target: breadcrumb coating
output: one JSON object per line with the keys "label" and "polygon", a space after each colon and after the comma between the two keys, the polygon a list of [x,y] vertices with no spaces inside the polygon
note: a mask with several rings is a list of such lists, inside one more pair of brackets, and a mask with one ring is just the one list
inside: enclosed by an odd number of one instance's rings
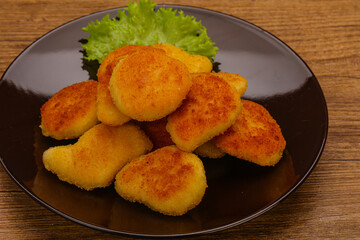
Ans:
{"label": "breadcrumb coating", "polygon": [[199,204],[204,196],[207,185],[204,167],[201,160],[195,154],[184,152],[173,146],[167,146],[133,160],[128,164],[116,175],[115,188],[119,195],[130,201],[142,203],[152,209],[166,215],[177,216],[182,215]]}
{"label": "breadcrumb coating", "polygon": [[263,166],[274,166],[281,158],[286,145],[286,142],[282,134],[280,127],[267,110],[259,104],[248,100],[241,100],[243,103],[243,108],[234,125],[229,128],[225,133],[213,139],[212,142],[223,151],[231,155],[257,164]]}
{"label": "breadcrumb coating", "polygon": [[119,61],[123,60],[125,58],[129,55],[142,50],[154,49],[150,46],[134,45],[128,45],[116,49],[108,54],[102,62],[98,70],[97,75],[99,83],[98,89],[97,108],[97,116],[100,121],[108,125],[113,126],[118,126],[123,124],[130,120],[131,118],[122,113],[114,104],[111,97],[109,89],[109,83],[113,70]]}
{"label": "breadcrumb coating", "polygon": [[120,111],[133,119],[140,121],[153,121],[164,117],[177,109],[185,98],[191,87],[192,83],[189,71],[183,63],[175,59],[169,57],[164,53],[157,51],[140,51],[131,55],[119,62],[115,68],[111,77],[109,87],[112,98],[115,104]]}
{"label": "breadcrumb coating", "polygon": [[44,136],[49,136],[58,140],[76,138],[80,136],[86,131],[95,125],[98,121],[96,113],[97,87],[97,81],[83,81],[63,88],[47,101],[41,108],[41,123],[40,127]]}
{"label": "breadcrumb coating", "polygon": [[208,141],[212,138],[222,133],[234,123],[241,110],[241,103],[239,94],[234,87],[222,79],[216,76],[207,74],[193,74],[193,85],[189,93],[180,108],[179,108],[168,117],[167,131],[169,132],[173,141],[180,150],[191,152]]}
{"label": "breadcrumb coating", "polygon": [[96,188],[109,186],[113,181],[115,176],[122,167],[132,159],[148,152],[152,149],[152,144],[142,130],[137,126],[131,123],[128,123],[118,127],[111,127],[104,124],[99,124],[95,126],[82,135],[76,143],[71,145],[52,147],[47,150],[43,154],[43,162],[46,169],[57,175],[60,180],[65,181],[78,187],[87,190],[91,190]]}

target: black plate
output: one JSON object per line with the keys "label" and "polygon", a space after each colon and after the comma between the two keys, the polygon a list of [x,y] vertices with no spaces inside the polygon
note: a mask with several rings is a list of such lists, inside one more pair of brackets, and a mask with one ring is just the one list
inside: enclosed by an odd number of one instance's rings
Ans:
{"label": "black plate", "polygon": [[88,35],[81,30],[90,20],[101,19],[105,14],[116,15],[116,9],[97,13],[77,19],[61,26],[45,35],[31,45],[18,56],[3,75],[0,84],[0,155],[3,166],[16,183],[35,200],[58,214],[83,225],[108,232],[147,236],[178,236],[213,232],[241,224],[269,210],[291,193],[304,181],[319,160],[327,137],[328,119],[326,103],[317,79],[301,58],[280,40],[260,28],[240,19],[221,13],[193,7],[166,5],[160,6],[181,9],[187,14],[194,16],[207,27],[209,35],[220,49],[216,58],[221,71],[240,74],[248,80],[248,89],[244,97],[263,104],[278,122],[287,141],[287,147],[281,161],[274,167],[259,167],[253,164],[227,156],[216,160],[204,159],[208,182],[208,188],[202,202],[197,207],[181,217],[164,216],[148,209],[142,205],[125,201],[115,193],[112,186],[90,192],[83,191],[73,186],[58,180],[56,176],[44,170],[41,159],[43,151],[50,146],[67,143],[59,142],[43,137],[38,126],[40,122],[39,109],[46,100],[60,89],[73,83],[91,78],[94,74],[94,70],[89,63],[83,62],[80,41]]}

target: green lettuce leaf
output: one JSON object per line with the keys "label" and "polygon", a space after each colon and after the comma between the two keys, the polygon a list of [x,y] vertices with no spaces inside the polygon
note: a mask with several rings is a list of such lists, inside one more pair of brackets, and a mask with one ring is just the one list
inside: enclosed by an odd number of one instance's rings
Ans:
{"label": "green lettuce leaf", "polygon": [[97,60],[100,64],[107,54],[119,47],[127,45],[152,45],[156,43],[170,43],[192,54],[197,54],[208,57],[211,60],[216,57],[218,49],[207,34],[206,28],[192,16],[185,16],[183,11],[170,8],[160,8],[155,12],[156,3],[149,0],[130,1],[127,8],[118,10],[117,18],[110,19],[109,15],[105,15],[101,21],[90,22],[83,30],[89,33],[89,37],[86,38],[87,42],[81,45],[86,52],[85,60]]}

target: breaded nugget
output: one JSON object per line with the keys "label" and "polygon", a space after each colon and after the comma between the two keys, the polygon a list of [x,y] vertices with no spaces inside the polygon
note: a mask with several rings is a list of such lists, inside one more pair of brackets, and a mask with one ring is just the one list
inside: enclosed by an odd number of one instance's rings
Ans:
{"label": "breaded nugget", "polygon": [[131,118],[120,112],[118,108],[114,104],[111,97],[109,90],[109,83],[113,70],[119,61],[123,60],[127,56],[138,51],[145,50],[154,49],[150,46],[134,45],[126,45],[128,46],[121,47],[115,50],[108,54],[102,62],[98,70],[97,75],[99,83],[98,89],[97,106],[97,116],[100,121],[108,125],[113,126],[118,126],[123,124],[131,119]]}
{"label": "breaded nugget", "polygon": [[189,91],[192,84],[190,74],[187,68],[184,64],[177,60],[169,57],[164,53],[157,51],[140,51],[130,55],[118,63],[114,70],[110,80],[109,88],[113,101],[120,111],[134,119],[140,121],[153,121],[164,117],[179,107],[182,101],[186,96]]}
{"label": "breaded nugget", "polygon": [[64,88],[58,92],[45,103],[41,108],[41,123],[40,127],[44,136],[49,136],[59,140],[76,138],[92,127],[98,122],[96,113],[97,85],[97,81],[82,81],[84,82],[76,83]]}
{"label": "breaded nugget", "polygon": [[166,129],[167,119],[166,117],[155,121],[145,122],[141,122],[141,127],[152,142],[155,150],[156,149],[161,148],[167,146],[174,145],[169,134]]}
{"label": "breaded nugget", "polygon": [[97,96],[97,117],[99,121],[110,126],[119,126],[131,120],[131,118],[120,112],[116,106],[114,104],[110,95],[109,89],[107,84],[100,82],[98,83]]}
{"label": "breaded nugget", "polygon": [[118,171],[128,162],[133,158],[146,153],[151,150],[152,144],[143,131],[138,127],[132,123],[128,123],[118,127],[113,127],[102,124],[98,124],[82,135],[76,143],[72,145],[52,147],[47,150],[43,153],[43,162],[46,169],[57,175],[60,180],[73,184],[82,189],[89,190],[110,185]]}
{"label": "breaded nugget", "polygon": [[201,157],[213,158],[212,159],[220,158],[226,155],[227,154],[222,151],[214,144],[210,141],[207,142],[201,145],[194,150],[195,151],[193,152]]}
{"label": "breaded nugget", "polygon": [[[98,81],[101,82],[109,82],[113,70],[119,61],[123,60],[126,56],[130,55],[138,51],[147,50],[154,50],[154,48],[150,46],[136,45],[127,45],[116,49],[108,54],[103,61],[102,61],[97,73]],[[165,51],[160,51],[163,52]]]}
{"label": "breaded nugget", "polygon": [[243,108],[234,125],[223,134],[214,138],[212,142],[223,151],[235,157],[249,161],[262,166],[273,166],[281,159],[286,143],[279,126],[266,109],[259,104],[248,100],[242,100],[243,104]]}
{"label": "breaded nugget", "polygon": [[[166,117],[155,121],[147,122],[141,122],[141,127],[149,138],[153,144],[153,150],[161,148],[167,146],[174,145],[170,135],[166,129],[167,121]],[[210,141],[208,141],[200,146],[194,150],[194,153],[202,157],[215,158],[220,158],[226,154],[218,148]]]}
{"label": "breaded nugget", "polygon": [[119,195],[130,201],[142,203],[155,211],[168,215],[177,216],[182,215],[199,204],[204,196],[207,185],[204,167],[202,162],[195,154],[184,152],[173,146],[164,147],[146,155],[134,159],[128,164],[116,175],[115,188]]}
{"label": "breaded nugget", "polygon": [[169,132],[173,141],[179,149],[190,152],[194,151],[198,147],[215,136],[222,133],[234,123],[241,109],[241,103],[239,94],[234,87],[221,78],[212,75],[206,74],[197,74],[193,75],[193,85],[186,99],[178,109],[168,117],[167,131]]}
{"label": "breaded nugget", "polygon": [[174,45],[161,43],[162,44],[154,44],[153,47],[157,48],[162,49],[167,53],[165,54],[180,61],[184,63],[187,67],[190,73],[192,73],[211,72],[213,67],[213,66],[211,62],[207,57],[199,55],[193,55],[175,46]]}
{"label": "breaded nugget", "polygon": [[226,80],[226,81],[234,86],[241,96],[243,96],[247,88],[247,80],[243,77],[237,74],[233,74],[225,72],[219,72],[217,73],[213,72],[209,74],[213,74],[222,78]]}

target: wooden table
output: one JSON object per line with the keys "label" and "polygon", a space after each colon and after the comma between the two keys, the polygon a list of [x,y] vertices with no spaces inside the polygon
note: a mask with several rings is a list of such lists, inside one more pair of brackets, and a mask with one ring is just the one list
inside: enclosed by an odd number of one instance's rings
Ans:
{"label": "wooden table", "polygon": [[[329,132],[326,147],[318,164],[308,179],[292,194],[279,205],[265,214],[249,222],[230,229],[209,235],[194,237],[198,239],[360,239],[360,55],[360,0],[322,0],[318,1],[306,0],[243,0],[239,1],[201,0],[173,0],[157,2],[161,3],[189,5],[206,8],[226,13],[249,21],[272,33],[285,42],[303,58],[317,77],[326,97],[329,113]],[[0,0],[0,74],[3,74],[7,67],[21,51],[35,40],[55,27],[74,19],[94,12],[126,5],[128,1],[118,0],[101,1],[97,0],[46,0]],[[27,196],[10,178],[1,166],[0,168],[0,239],[101,239],[124,238],[83,227],[61,217],[46,209]]]}

